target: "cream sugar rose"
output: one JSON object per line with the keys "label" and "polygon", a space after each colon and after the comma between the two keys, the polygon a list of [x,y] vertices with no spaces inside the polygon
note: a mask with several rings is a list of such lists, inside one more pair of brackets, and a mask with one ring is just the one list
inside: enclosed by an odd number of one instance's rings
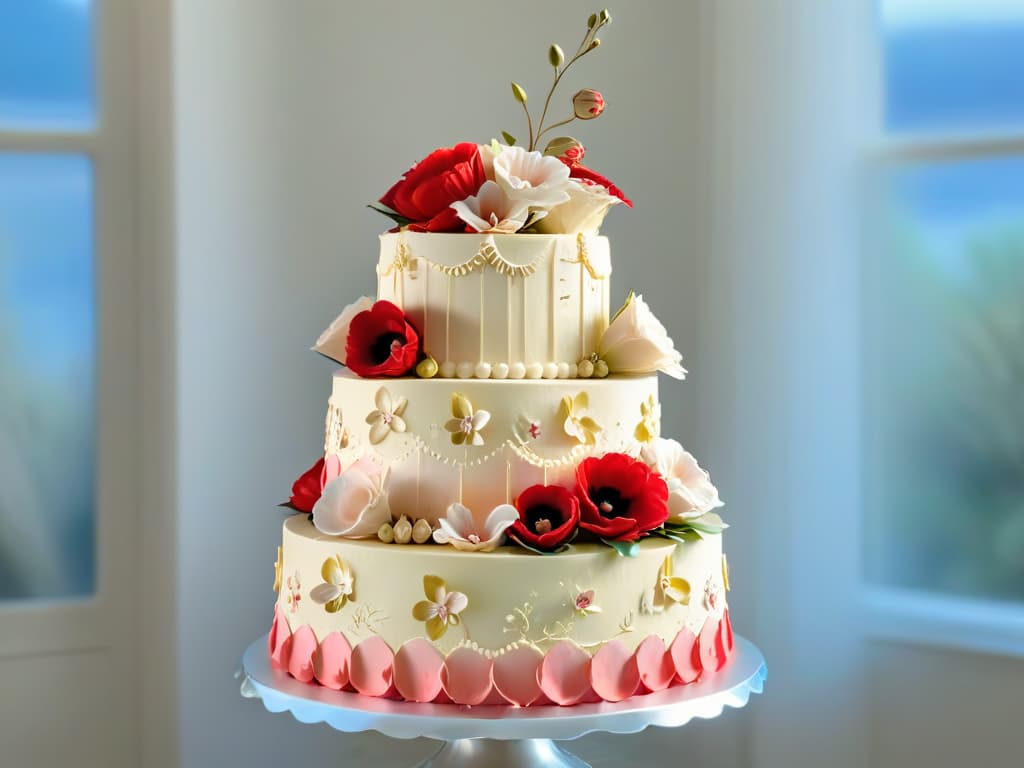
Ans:
{"label": "cream sugar rose", "polygon": [[[466,705],[545,706],[619,700],[712,676],[727,663],[733,648],[720,498],[708,475],[679,443],[661,436],[658,372],[682,380],[681,354],[642,297],[630,294],[621,310],[609,316],[612,254],[599,229],[610,208],[632,204],[612,182],[583,164],[583,145],[564,135],[537,146],[552,127],[599,116],[606,105],[601,93],[587,88],[573,96],[570,118],[548,124],[546,108],[535,123],[523,87],[513,82],[512,94],[528,116],[528,142],[463,143],[437,150],[409,169],[375,206],[399,225],[380,237],[376,298],[364,297],[345,308],[318,340],[313,349],[338,363],[328,404],[322,457],[294,483],[275,568],[276,608],[267,648],[274,666],[305,682],[371,696]],[[589,18],[582,44],[568,59],[556,44],[548,51],[555,78],[548,104],[565,70],[594,50],[611,17],[604,11]]]}

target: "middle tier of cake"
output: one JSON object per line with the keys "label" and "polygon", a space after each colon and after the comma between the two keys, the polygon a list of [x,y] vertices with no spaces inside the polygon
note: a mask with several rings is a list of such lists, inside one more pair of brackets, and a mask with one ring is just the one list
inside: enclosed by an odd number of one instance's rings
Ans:
{"label": "middle tier of cake", "polygon": [[573,486],[575,468],[583,457],[617,451],[637,455],[642,442],[659,432],[660,410],[657,375],[601,379],[539,380],[362,379],[343,369],[335,373],[326,422],[325,456],[344,467],[364,455],[387,469],[387,494],[392,515],[436,522],[453,502],[461,502],[481,521],[497,505],[512,502],[522,490],[537,483]]}

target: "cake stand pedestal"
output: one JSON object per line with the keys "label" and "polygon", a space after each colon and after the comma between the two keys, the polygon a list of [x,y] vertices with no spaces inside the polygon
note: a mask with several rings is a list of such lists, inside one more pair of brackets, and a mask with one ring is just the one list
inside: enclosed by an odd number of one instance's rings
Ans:
{"label": "cake stand pedestal", "polygon": [[736,635],[733,655],[725,668],[694,683],[613,703],[582,704],[571,707],[546,706],[523,708],[421,704],[367,697],[299,682],[282,671],[271,669],[265,636],[248,647],[242,659],[242,696],[261,699],[268,712],[289,712],[302,723],[324,723],[337,730],[348,733],[375,730],[390,737],[402,739],[425,737],[446,742],[439,751],[416,768],[461,768],[471,766],[494,768],[589,768],[585,762],[559,748],[554,742],[575,739],[591,732],[636,733],[650,726],[680,727],[694,718],[714,718],[726,707],[746,706],[751,693],[760,693],[768,671],[763,656],[751,642]]}

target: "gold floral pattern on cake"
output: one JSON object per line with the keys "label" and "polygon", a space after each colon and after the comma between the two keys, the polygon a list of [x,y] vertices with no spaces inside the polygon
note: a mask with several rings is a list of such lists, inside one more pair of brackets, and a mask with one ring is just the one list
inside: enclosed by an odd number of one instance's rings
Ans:
{"label": "gold floral pattern on cake", "polygon": [[276,593],[280,593],[282,578],[283,557],[282,546],[277,546],[277,557],[274,566],[274,576],[273,589]]}
{"label": "gold floral pattern on cake", "polygon": [[428,636],[434,642],[444,636],[450,626],[458,626],[461,620],[460,615],[469,605],[468,597],[459,591],[449,591],[446,582],[436,575],[425,575],[423,579],[424,592],[427,599],[413,605],[412,614],[414,619],[425,623]]}
{"label": "gold floral pattern on cake", "polygon": [[401,434],[405,432],[407,427],[403,416],[408,404],[406,397],[393,398],[387,388],[382,386],[376,391],[374,400],[376,408],[365,417],[366,424],[370,425],[369,436],[370,443],[375,445],[384,441],[392,432]]}
{"label": "gold floral pattern on cake", "polygon": [[355,635],[379,634],[383,623],[390,618],[382,611],[367,605],[361,605],[354,608],[351,614],[351,619],[349,625],[350,632]]}
{"label": "gold floral pattern on cake", "polygon": [[343,422],[342,409],[330,401],[325,419],[325,439],[324,450],[326,455],[337,454],[347,447],[349,440],[348,432]]}
{"label": "gold floral pattern on cake", "polygon": [[[526,277],[536,273],[541,263],[548,255],[544,252],[539,252],[530,262],[518,264],[502,256],[492,240],[488,239],[482,241],[477,251],[467,260],[457,264],[443,264],[424,257],[411,257],[411,251],[401,238],[399,248],[404,248],[405,261],[421,259],[431,268],[449,277],[461,277],[488,266],[504,277]],[[392,274],[398,261],[398,255],[395,260],[385,271],[381,272],[382,277]]]}
{"label": "gold floral pattern on cake", "polygon": [[653,394],[640,404],[641,418],[634,431],[634,435],[638,441],[646,443],[658,438],[660,434],[661,406]]}
{"label": "gold floral pattern on cake", "polygon": [[[602,613],[602,609],[595,603],[595,590],[584,590],[574,584],[575,589],[571,589],[562,581],[558,585],[564,589],[567,598],[561,605],[566,611],[564,619],[558,619],[539,627],[535,626],[533,619],[535,605],[529,600],[515,607],[505,617],[504,633],[517,636],[513,642],[526,643],[537,646],[549,645],[565,640],[571,640],[584,648],[595,648],[634,631],[634,616],[632,611],[627,611],[614,635],[592,642],[582,642],[575,637],[577,622],[592,614]],[[530,592],[530,598],[535,599],[539,598],[538,592]]]}
{"label": "gold floral pattern on cake", "polygon": [[586,445],[596,445],[596,434],[603,429],[589,414],[589,397],[586,391],[581,391],[574,397],[566,396],[561,399],[558,418],[563,422],[563,427],[566,434],[574,438],[580,443]]}
{"label": "gold floral pattern on cake", "polygon": [[341,610],[347,601],[354,599],[354,576],[350,568],[340,555],[336,555],[324,561],[321,568],[321,575],[324,583],[314,587],[310,595],[314,602],[323,606],[328,613],[335,613]]}
{"label": "gold floral pattern on cake", "polygon": [[603,259],[596,263],[597,259],[592,259],[587,246],[586,235],[581,232],[577,234],[577,256],[575,260],[563,259],[564,263],[579,264],[584,268],[592,280],[602,280],[608,277],[611,271],[610,263],[610,259]]}

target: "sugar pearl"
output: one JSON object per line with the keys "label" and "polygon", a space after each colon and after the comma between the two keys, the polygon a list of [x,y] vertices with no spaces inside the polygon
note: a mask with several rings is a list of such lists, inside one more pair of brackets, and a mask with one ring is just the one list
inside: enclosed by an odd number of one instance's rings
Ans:
{"label": "sugar pearl", "polygon": [[439,375],[444,378],[454,378],[456,371],[456,364],[452,361],[444,361],[439,368]]}
{"label": "sugar pearl", "polygon": [[495,379],[506,379],[509,375],[510,369],[508,363],[496,363],[492,369],[492,374]]}
{"label": "sugar pearl", "polygon": [[526,367],[522,362],[517,362],[509,365],[509,377],[513,379],[521,379],[525,377],[526,373]]}
{"label": "sugar pearl", "polygon": [[543,366],[539,363],[534,362],[526,366],[525,371],[525,377],[529,379],[537,379],[541,378],[543,371]]}
{"label": "sugar pearl", "polygon": [[456,367],[456,376],[461,379],[471,378],[473,375],[475,367],[473,363],[467,362],[461,362]]}
{"label": "sugar pearl", "polygon": [[492,368],[490,364],[485,362],[478,362],[474,371],[476,378],[485,379],[490,377],[492,372]]}

